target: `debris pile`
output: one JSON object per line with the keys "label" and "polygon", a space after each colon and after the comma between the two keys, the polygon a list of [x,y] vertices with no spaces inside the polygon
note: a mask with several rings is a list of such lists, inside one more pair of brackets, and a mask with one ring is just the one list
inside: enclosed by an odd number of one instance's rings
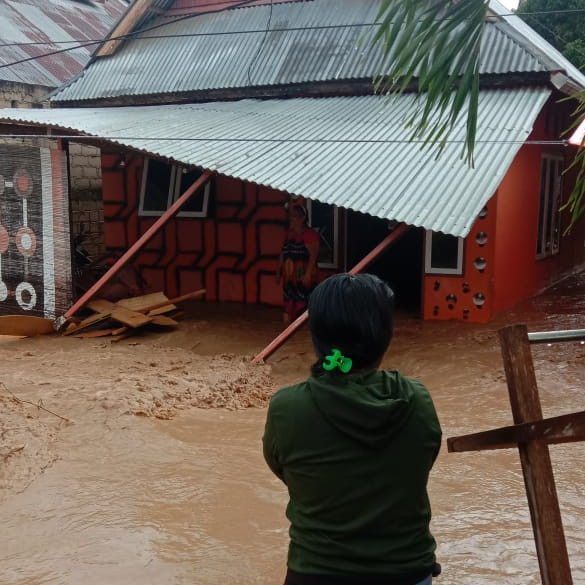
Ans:
{"label": "debris pile", "polygon": [[184,313],[177,308],[177,303],[202,296],[206,290],[199,290],[170,300],[164,293],[160,292],[124,299],[114,302],[104,299],[93,299],[84,305],[84,309],[92,313],[84,319],[70,318],[67,327],[62,331],[63,335],[84,338],[108,337],[114,342],[128,337],[145,328],[172,328],[178,325],[177,319]]}

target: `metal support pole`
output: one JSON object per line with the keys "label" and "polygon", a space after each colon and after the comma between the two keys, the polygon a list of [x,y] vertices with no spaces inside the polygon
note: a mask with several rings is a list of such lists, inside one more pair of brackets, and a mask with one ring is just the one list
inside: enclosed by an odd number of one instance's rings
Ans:
{"label": "metal support pole", "polygon": [[[308,311],[305,311],[294,321],[269,344],[257,355],[253,358],[252,363],[258,364],[263,361],[268,357],[294,333],[308,318]],[[356,274],[362,271],[409,228],[405,224],[401,224],[390,234],[349,271],[350,274]]]}
{"label": "metal support pole", "polygon": [[194,193],[208,181],[213,174],[213,171],[205,171],[198,180],[193,183],[167,210],[109,269],[86,293],[79,298],[69,310],[65,313],[64,317],[68,318],[72,316],[86,304],[110,280],[147,242],[153,238],[156,234],[171,218],[175,216]]}

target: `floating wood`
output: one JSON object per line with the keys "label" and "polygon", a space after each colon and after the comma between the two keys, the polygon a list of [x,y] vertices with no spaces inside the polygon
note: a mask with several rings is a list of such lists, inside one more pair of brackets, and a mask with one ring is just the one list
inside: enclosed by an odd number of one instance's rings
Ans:
{"label": "floating wood", "polygon": [[2,315],[0,318],[0,335],[17,336],[32,336],[48,334],[54,332],[53,321],[36,316],[28,315]]}
{"label": "floating wood", "polygon": [[156,309],[150,310],[147,313],[148,316],[153,316],[160,315],[174,311],[177,307],[175,305],[171,304],[167,304],[163,306]]}
{"label": "floating wood", "polygon": [[201,296],[206,293],[206,289],[201,289],[199,290],[185,294],[181,296],[166,300],[167,303],[163,302],[151,306],[144,310],[150,312],[165,306],[167,304],[175,304]]}
{"label": "floating wood", "polygon": [[112,319],[130,327],[135,328],[139,327],[151,322],[152,318],[140,313],[121,307],[117,307],[111,312],[110,316]]}
{"label": "floating wood", "polygon": [[151,323],[155,325],[168,327],[177,326],[178,322],[171,318],[164,315],[157,315],[152,317]]}
{"label": "floating wood", "polygon": [[[114,335],[120,328],[109,328],[107,329],[100,329],[92,331],[86,331],[77,333],[72,336],[78,338],[96,338]],[[127,328],[122,328],[125,330]]]}
{"label": "floating wood", "polygon": [[68,328],[62,335],[68,336],[81,331],[99,323],[109,318],[111,314],[109,311],[104,313],[97,313],[83,320],[78,324],[73,327]]}
{"label": "floating wood", "polygon": [[85,306],[86,307],[97,313],[104,313],[110,311],[114,309],[116,305],[114,302],[104,299],[95,299],[88,302]]}
{"label": "floating wood", "polygon": [[133,311],[140,312],[150,310],[151,307],[156,306],[160,307],[170,303],[168,298],[163,292],[155,292],[157,293],[152,293],[135,297],[118,300],[116,305]]}
{"label": "floating wood", "polygon": [[122,340],[132,336],[134,335],[134,331],[132,330],[127,330],[127,331],[111,337],[111,341],[112,343],[116,343]]}

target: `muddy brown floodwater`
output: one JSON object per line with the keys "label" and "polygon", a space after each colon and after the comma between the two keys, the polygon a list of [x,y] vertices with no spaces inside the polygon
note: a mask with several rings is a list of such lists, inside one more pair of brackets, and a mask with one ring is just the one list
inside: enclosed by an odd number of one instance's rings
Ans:
{"label": "muddy brown floodwater", "polygon": [[[284,514],[286,491],[263,464],[260,445],[267,400],[277,386],[304,378],[312,355],[307,330],[301,331],[263,367],[251,366],[246,359],[264,346],[280,328],[278,310],[202,303],[191,306],[190,316],[174,333],[152,334],[114,344],[98,340],[51,337],[0,341],[0,585],[168,585],[281,585],[285,569],[288,527]],[[406,316],[397,317],[395,338],[383,365],[420,379],[432,392],[446,437],[512,424],[496,330],[509,323],[526,323],[531,331],[585,327],[585,274],[579,275],[504,314],[488,326],[457,323],[424,323]],[[444,444],[430,480],[434,531],[444,572],[437,584],[537,585],[540,579],[518,455],[515,450],[449,455]],[[532,347],[545,417],[584,409],[585,344],[568,343]],[[575,584],[585,585],[585,442],[550,448]],[[40,404],[52,413],[29,404]]]}

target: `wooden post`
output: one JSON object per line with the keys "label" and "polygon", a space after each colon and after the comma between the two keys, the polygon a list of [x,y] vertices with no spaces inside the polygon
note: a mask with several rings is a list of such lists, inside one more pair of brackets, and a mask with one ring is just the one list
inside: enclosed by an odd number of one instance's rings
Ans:
{"label": "wooden post", "polygon": [[[536,545],[541,576],[543,585],[572,585],[572,578],[548,446],[544,441],[533,441],[518,444]],[[515,325],[499,330],[499,336],[514,422],[520,424],[542,420],[542,414],[526,326],[522,325]]]}
{"label": "wooden post", "polygon": [[550,418],[544,420],[509,426],[458,437],[452,437],[447,439],[448,452],[463,452],[517,448],[519,443],[527,443],[531,441],[542,441],[549,445],[556,444],[585,441],[585,410]]}
{"label": "wooden post", "polygon": [[[392,232],[349,271],[350,274],[356,274],[362,271],[366,267],[375,259],[408,229],[408,225],[400,224]],[[257,364],[264,360],[268,357],[294,333],[299,327],[305,323],[308,318],[308,311],[305,311],[282,332],[252,360],[252,363]]]}
{"label": "wooden post", "polygon": [[196,191],[207,182],[214,172],[210,171],[205,171],[163,214],[110,268],[94,285],[83,294],[65,314],[64,317],[68,318],[72,316],[88,302],[138,251],[173,217]]}

